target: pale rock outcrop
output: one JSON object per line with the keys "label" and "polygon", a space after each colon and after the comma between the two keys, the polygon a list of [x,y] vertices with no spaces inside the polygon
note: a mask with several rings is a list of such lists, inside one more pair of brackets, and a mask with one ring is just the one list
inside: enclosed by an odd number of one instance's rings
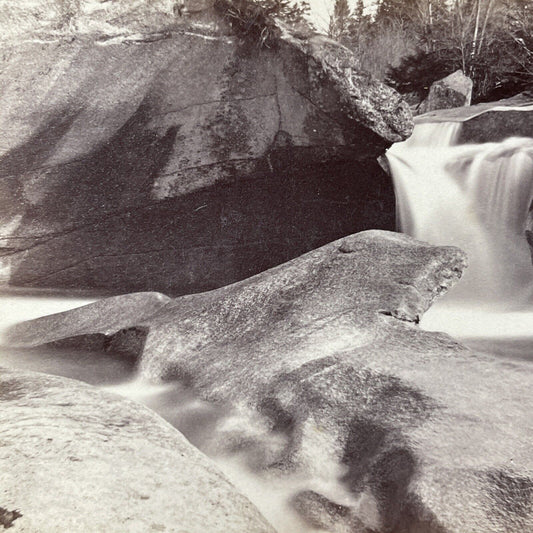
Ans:
{"label": "pale rock outcrop", "polygon": [[1,496],[0,523],[15,533],[53,533],[60,532],[85,533],[91,531],[146,533],[152,531],[211,533],[244,532],[273,533],[273,529],[250,502],[235,489],[211,462],[169,424],[145,407],[81,383],[67,379],[39,374],[0,369],[0,476]]}
{"label": "pale rock outcrop", "polygon": [[[460,276],[465,264],[465,255],[453,247],[435,247],[399,234],[371,231],[344,238],[242,282],[207,293],[186,296],[169,301],[148,318],[138,317],[138,310],[125,311],[115,328],[142,328],[146,339],[138,354],[141,373],[153,379],[180,380],[205,399],[229,406],[240,414],[225,429],[222,423],[213,440],[228,443],[229,449],[248,450],[253,467],[283,475],[291,471],[312,481],[292,497],[293,506],[310,525],[336,532],[377,532],[472,533],[521,532],[533,529],[533,460],[529,449],[533,433],[530,371],[525,363],[472,353],[446,335],[419,330],[416,323],[435,297],[447,290]],[[84,314],[92,332],[109,332],[107,321],[98,319],[103,308],[113,309],[121,298],[100,302],[71,313],[47,317],[13,328],[8,339],[19,345],[51,342],[81,333],[77,325]],[[350,496],[341,500],[326,488],[338,481]]]}
{"label": "pale rock outcrop", "polygon": [[417,107],[417,114],[423,114],[430,111],[460,107],[469,106],[471,102],[473,82],[469,77],[464,74],[462,70],[458,70],[453,73],[440,80],[434,82],[430,87],[428,97]]}

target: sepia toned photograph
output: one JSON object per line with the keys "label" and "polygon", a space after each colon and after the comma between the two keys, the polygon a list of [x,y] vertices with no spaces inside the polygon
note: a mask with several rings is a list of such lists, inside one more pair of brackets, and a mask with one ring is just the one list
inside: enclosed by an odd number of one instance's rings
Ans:
{"label": "sepia toned photograph", "polygon": [[533,533],[533,0],[0,0],[0,532],[40,533]]}

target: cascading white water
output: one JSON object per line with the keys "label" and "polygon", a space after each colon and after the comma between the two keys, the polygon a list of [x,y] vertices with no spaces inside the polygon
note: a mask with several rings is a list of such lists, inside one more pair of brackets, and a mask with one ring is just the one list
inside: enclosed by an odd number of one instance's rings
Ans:
{"label": "cascading white water", "polygon": [[[461,281],[444,300],[444,305],[438,305],[429,314],[429,320],[438,312],[443,323],[454,317],[472,336],[477,323],[496,334],[490,324],[495,312],[500,312],[498,322],[502,328],[502,311],[508,318],[513,317],[510,334],[520,334],[517,330],[528,329],[528,334],[533,334],[533,320],[526,310],[533,307],[533,266],[524,232],[529,207],[533,197],[533,138],[510,138],[498,143],[459,145],[457,141],[462,126],[461,122],[418,123],[411,138],[404,142],[392,146],[387,155],[393,176],[397,199],[398,224],[399,230],[421,240],[440,245],[455,245],[467,252],[469,259],[469,267]],[[484,309],[484,315],[472,315],[472,309]],[[450,333],[461,336],[461,331],[452,327]]]}

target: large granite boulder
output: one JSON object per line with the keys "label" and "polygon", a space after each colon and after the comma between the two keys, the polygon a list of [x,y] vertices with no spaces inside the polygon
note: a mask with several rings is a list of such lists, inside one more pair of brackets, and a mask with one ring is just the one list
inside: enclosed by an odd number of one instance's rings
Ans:
{"label": "large granite boulder", "polygon": [[72,380],[40,374],[0,369],[0,424],[1,428],[0,467],[1,505],[0,524],[14,532],[43,533],[63,531],[77,533],[104,531],[109,532],[143,532],[157,531],[198,533],[213,532],[249,532],[265,533],[274,531],[250,502],[236,490],[210,461],[196,449],[176,430],[146,407]]}
{"label": "large granite boulder", "polygon": [[17,286],[100,289],[122,292],[130,290],[159,290],[177,294],[209,289],[242,279],[340,237],[366,228],[394,228],[394,196],[391,181],[375,160],[393,142],[408,138],[413,126],[410,111],[397,93],[358,71],[356,58],[347,49],[320,35],[293,33],[267,16],[270,39],[263,44],[230,24],[235,2],[189,1],[184,3],[113,0],[99,3],[50,0],[40,3],[7,2],[0,7],[0,28],[19,28],[4,33],[0,61],[0,125],[3,135],[0,151],[0,282]]}
{"label": "large granite boulder", "polygon": [[471,104],[473,81],[460,70],[458,70],[453,73],[440,80],[434,82],[431,86],[428,95],[425,100],[421,102],[417,109],[417,114],[423,114],[430,111],[468,106]]}
{"label": "large granite boulder", "polygon": [[[495,533],[503,531],[519,533],[533,529],[533,458],[529,450],[533,433],[531,390],[533,382],[528,364],[472,353],[446,335],[420,330],[416,323],[435,297],[447,290],[460,276],[465,264],[464,254],[454,247],[435,247],[399,234],[371,231],[347,237],[244,281],[211,292],[185,296],[165,302],[157,295],[127,296],[104,300],[74,311],[35,320],[12,328],[7,340],[20,347],[104,334],[109,340],[135,327],[143,342],[137,342],[140,373],[155,380],[181,380],[203,398],[232,408],[236,413],[229,424],[220,424],[213,441],[249,455],[250,464],[259,471],[307,479],[291,497],[292,505],[311,525],[335,532]],[[158,302],[149,315],[139,313],[139,301]],[[113,321],[108,320],[113,308],[118,311]]]}

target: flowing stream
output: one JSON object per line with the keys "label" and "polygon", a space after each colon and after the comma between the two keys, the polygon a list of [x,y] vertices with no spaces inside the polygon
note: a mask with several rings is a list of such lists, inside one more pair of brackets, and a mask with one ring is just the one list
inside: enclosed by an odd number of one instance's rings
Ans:
{"label": "flowing stream", "polygon": [[19,322],[75,308],[92,302],[99,298],[83,297],[70,294],[51,294],[47,291],[43,293],[14,292],[0,295],[0,366],[21,370],[42,372],[79,380],[97,386],[103,390],[120,395],[144,404],[156,412],[183,433],[190,442],[211,457],[232,483],[250,499],[279,533],[328,533],[305,524],[289,504],[291,497],[301,490],[311,488],[334,495],[336,501],[352,505],[352,498],[339,483],[325,484],[314,479],[295,476],[280,479],[265,472],[260,473],[249,467],[249,457],[244,454],[221,452],[217,445],[217,437],[222,426],[234,423],[232,412],[204,401],[196,396],[190,389],[176,382],[153,384],[139,377],[136,366],[130,359],[104,353],[53,348],[17,349],[2,347],[1,339],[4,331]]}
{"label": "flowing stream", "polygon": [[[533,360],[533,267],[524,233],[527,212],[533,196],[533,139],[512,138],[503,142],[477,145],[458,145],[457,140],[461,127],[461,122],[418,124],[411,139],[393,146],[387,155],[393,173],[398,205],[398,222],[400,230],[422,240],[441,245],[457,245],[469,254],[470,266],[459,284],[427,312],[421,324],[424,329],[446,331],[474,348],[503,356]],[[280,533],[306,533],[322,531],[305,526],[287,504],[290,495],[308,484],[309,480],[290,479],[282,482],[251,473],[238,457],[217,456],[206,444],[218,424],[227,419],[228,413],[204,402],[180,385],[169,383],[156,385],[140,380],[131,361],[93,352],[73,353],[67,350],[23,350],[1,349],[0,366],[44,372],[81,380],[144,403],[172,423],[194,444],[214,458],[225,473],[255,504]],[[97,298],[59,295],[10,293],[0,296],[0,331],[18,322],[80,306]],[[329,487],[329,492],[338,491],[338,502],[343,498],[341,487]]]}
{"label": "flowing stream", "polygon": [[525,233],[526,220],[533,196],[533,139],[513,137],[498,143],[472,144],[458,144],[462,122],[418,123],[410,140],[392,146],[387,155],[393,176],[397,202],[398,229],[420,240],[439,245],[455,245],[467,252],[470,264],[463,277],[453,290],[435,303],[421,321],[425,329],[446,331],[474,348],[494,353],[530,359],[533,352],[533,267]]}

